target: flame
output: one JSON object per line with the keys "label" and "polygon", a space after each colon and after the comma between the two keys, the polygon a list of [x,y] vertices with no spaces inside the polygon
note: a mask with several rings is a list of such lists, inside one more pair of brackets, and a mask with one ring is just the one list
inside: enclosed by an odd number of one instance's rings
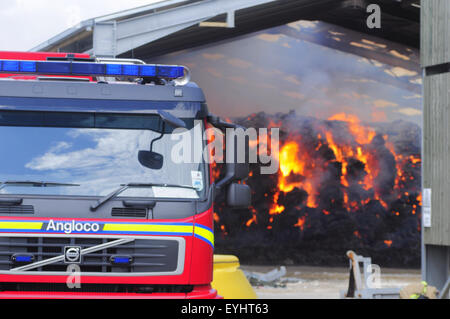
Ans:
{"label": "flame", "polygon": [[299,227],[301,230],[302,231],[304,230],[305,220],[306,222],[306,218],[307,217],[303,216],[299,218],[298,217],[298,222],[293,226],[295,227]]}
{"label": "flame", "polygon": [[332,116],[327,120],[332,121],[342,121],[347,123],[350,131],[355,138],[356,142],[359,144],[368,144],[376,136],[376,132],[370,128],[361,125],[359,118],[354,115],[349,114],[345,113],[339,113]]}
{"label": "flame", "polygon": [[256,223],[256,224],[258,223],[257,218],[257,212],[253,206],[250,206],[250,210],[252,213],[252,218],[250,219],[246,222],[246,226],[249,227],[252,225],[250,224]]}
{"label": "flame", "polygon": [[[279,192],[276,192],[274,196],[274,203],[270,209],[269,212],[270,215],[274,215],[281,214],[285,209],[285,207],[281,205],[278,205]],[[270,222],[272,222],[271,220]]]}
{"label": "flame", "polygon": [[419,206],[422,206],[422,193],[419,193],[419,194],[416,198],[417,201],[419,202]]}
{"label": "flame", "polygon": [[[378,171],[369,150],[365,147],[376,136],[376,132],[372,129],[362,125],[356,116],[343,113],[339,113],[330,117],[327,121],[341,121],[346,123],[349,131],[353,138],[354,144],[338,143],[332,131],[325,128],[323,133],[318,133],[314,151],[318,151],[325,145],[331,150],[334,155],[335,161],[341,163],[341,184],[345,189],[350,186],[348,175],[348,158],[355,158],[364,164],[365,174],[364,180],[358,182],[367,190],[374,188],[374,181],[378,174]],[[308,193],[307,206],[313,208],[319,207],[316,198],[318,194],[317,187],[318,182],[314,177],[321,174],[326,163],[317,163],[311,160],[309,152],[303,145],[301,138],[290,139],[283,145],[279,154],[280,166],[280,173],[278,183],[278,192],[282,192],[287,193],[291,191],[296,187],[302,189]],[[280,214],[286,208],[278,204],[278,193],[274,197],[273,204],[269,212],[271,214]],[[347,192],[344,190],[344,204],[350,210],[355,210],[359,208],[359,204],[355,201],[349,202]]]}
{"label": "flame", "polygon": [[228,233],[226,230],[225,225],[221,225],[220,228],[224,236],[225,234],[225,236],[229,234]]}
{"label": "flame", "polygon": [[[307,205],[310,207],[317,207],[314,197],[315,193],[314,186],[311,181],[307,177],[312,177],[308,174],[305,174],[305,169],[307,165],[307,161],[300,151],[300,147],[298,143],[294,141],[291,141],[284,145],[281,150],[279,155],[280,165],[280,174],[278,186],[279,190],[285,193],[292,191],[295,187],[303,189],[308,193],[308,201]],[[292,175],[294,175],[306,177],[303,181],[298,179],[293,182],[289,180]],[[278,207],[278,211],[282,208]]]}
{"label": "flame", "polygon": [[[298,174],[302,175],[304,171],[304,163],[300,161],[297,157],[299,150],[299,145],[295,142],[290,142],[284,145],[280,153],[280,170],[282,174],[282,177],[288,177],[291,173]],[[287,192],[291,191],[295,186],[292,184],[286,184],[285,179],[281,179],[279,187],[282,191]]]}
{"label": "flame", "polygon": [[412,161],[410,162],[414,164],[421,163],[421,158],[417,157],[413,155],[410,155],[409,158],[410,161]]}
{"label": "flame", "polygon": [[374,198],[387,210],[388,208],[388,204],[380,198],[378,194],[375,194]]}
{"label": "flame", "polygon": [[386,246],[391,247],[391,246],[393,242],[392,240],[384,240],[384,244],[385,242]]}

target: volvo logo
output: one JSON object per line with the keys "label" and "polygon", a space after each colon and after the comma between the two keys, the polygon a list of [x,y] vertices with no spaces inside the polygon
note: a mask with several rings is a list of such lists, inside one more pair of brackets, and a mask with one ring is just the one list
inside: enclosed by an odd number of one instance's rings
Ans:
{"label": "volvo logo", "polygon": [[64,258],[65,263],[80,263],[81,261],[81,247],[77,246],[66,246],[64,249]]}

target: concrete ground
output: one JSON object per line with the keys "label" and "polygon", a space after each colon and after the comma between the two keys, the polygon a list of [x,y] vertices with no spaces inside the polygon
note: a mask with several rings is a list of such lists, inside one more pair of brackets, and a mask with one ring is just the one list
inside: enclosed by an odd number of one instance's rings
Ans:
{"label": "concrete ground", "polygon": [[[335,299],[339,298],[339,290],[348,290],[349,272],[348,268],[332,268],[318,267],[296,266],[287,266],[287,273],[285,277],[295,278],[299,280],[297,283],[287,283],[285,287],[274,287],[266,286],[254,288],[259,298],[268,299]],[[397,287],[401,288],[409,284],[420,282],[421,280],[420,270],[410,270],[381,268],[381,287]],[[254,266],[242,265],[241,269],[251,272],[266,273],[278,267],[262,266]]]}

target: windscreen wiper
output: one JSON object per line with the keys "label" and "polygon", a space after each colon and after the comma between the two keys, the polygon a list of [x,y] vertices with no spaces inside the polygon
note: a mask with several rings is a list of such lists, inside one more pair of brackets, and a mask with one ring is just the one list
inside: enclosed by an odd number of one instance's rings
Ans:
{"label": "windscreen wiper", "polygon": [[7,181],[3,182],[0,182],[0,189],[2,189],[8,186],[25,187],[62,187],[66,186],[68,187],[80,186],[82,185],[78,184],[60,183],[56,182],[36,181]]}
{"label": "windscreen wiper", "polygon": [[194,187],[190,186],[172,184],[154,183],[129,183],[127,184],[121,184],[121,187],[115,190],[101,199],[94,205],[90,207],[91,211],[95,211],[101,206],[113,198],[117,196],[121,193],[130,188],[136,188],[159,187],[164,187],[181,188],[192,189],[197,191],[198,189]]}

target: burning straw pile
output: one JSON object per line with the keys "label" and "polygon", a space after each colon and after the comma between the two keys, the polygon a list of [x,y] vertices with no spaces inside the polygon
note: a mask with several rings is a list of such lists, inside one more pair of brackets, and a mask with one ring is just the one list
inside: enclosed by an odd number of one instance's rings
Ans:
{"label": "burning straw pile", "polygon": [[[420,215],[421,211],[420,178],[421,165],[420,156],[420,126],[405,121],[369,124],[360,122],[357,117],[345,114],[337,114],[326,120],[297,116],[292,112],[288,114],[268,115],[264,113],[254,114],[248,118],[234,120],[248,127],[280,127],[280,171],[273,175],[260,175],[259,165],[254,164],[247,182],[253,189],[253,205],[247,210],[231,210],[219,205],[215,211],[216,252],[237,254],[243,263],[278,264],[301,264],[334,266],[347,264],[346,251],[350,249],[367,256],[371,256],[374,262],[384,266],[418,266],[420,259]],[[259,144],[259,150],[265,149],[267,145]]]}

